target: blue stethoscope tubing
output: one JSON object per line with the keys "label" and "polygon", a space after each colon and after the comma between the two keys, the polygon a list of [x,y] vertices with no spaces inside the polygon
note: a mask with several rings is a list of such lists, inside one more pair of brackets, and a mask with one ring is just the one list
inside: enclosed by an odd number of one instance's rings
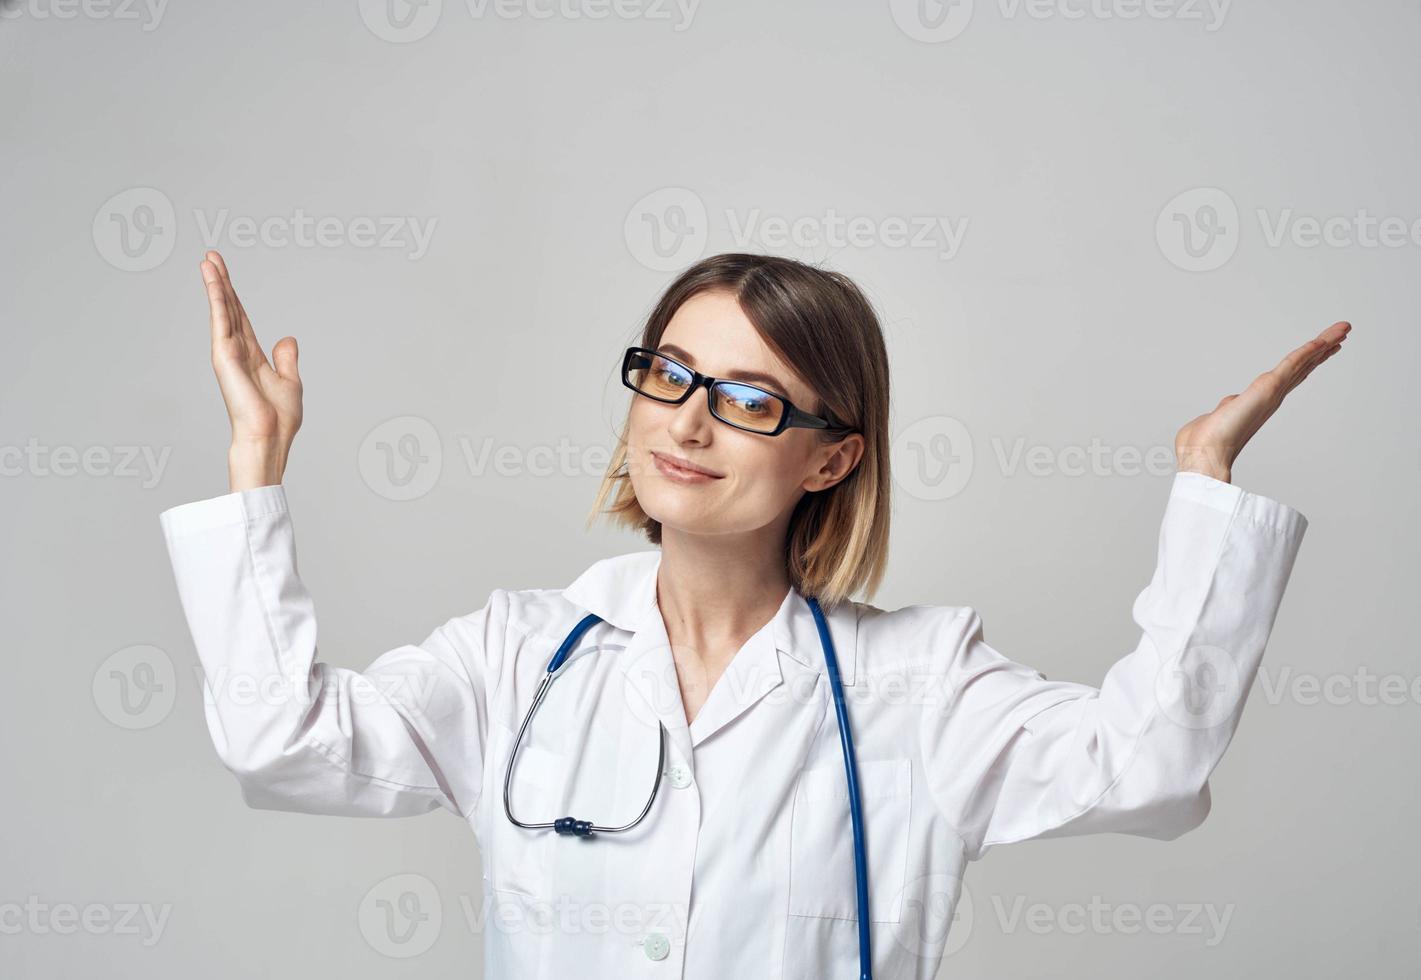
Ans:
{"label": "blue stethoscope tubing", "polygon": [[824,654],[836,712],[845,768],[851,816],[855,863],[858,921],[858,938],[860,961],[860,980],[871,980],[871,949],[867,861],[856,757],[836,654],[824,616],[816,598],[808,596],[807,601],[814,616]]}
{"label": "blue stethoscope tubing", "polygon": [[[836,652],[819,601],[813,597],[805,597],[813,615],[823,650],[838,726],[844,762],[851,818],[855,865],[860,971],[860,980],[871,980],[871,946],[867,860],[856,755]],[[601,620],[596,614],[589,613],[573,629],[548,663],[547,674],[535,700],[540,702],[554,674],[566,663],[579,639],[590,627]],[[505,803],[507,803],[507,777],[505,783]]]}

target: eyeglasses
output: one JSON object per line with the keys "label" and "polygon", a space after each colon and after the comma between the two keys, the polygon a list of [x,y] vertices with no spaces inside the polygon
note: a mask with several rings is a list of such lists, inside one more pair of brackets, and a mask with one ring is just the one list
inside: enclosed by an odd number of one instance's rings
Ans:
{"label": "eyeglasses", "polygon": [[800,410],[785,398],[752,384],[709,377],[666,355],[648,348],[632,347],[625,352],[622,368],[622,384],[642,395],[667,404],[682,404],[698,387],[705,387],[710,411],[715,418],[733,427],[763,435],[778,435],[787,428],[801,427],[849,433],[853,428]]}

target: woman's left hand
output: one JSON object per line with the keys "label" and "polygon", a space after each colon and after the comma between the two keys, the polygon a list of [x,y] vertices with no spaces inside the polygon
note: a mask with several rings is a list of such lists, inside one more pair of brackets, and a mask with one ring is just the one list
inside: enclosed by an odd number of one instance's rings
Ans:
{"label": "woman's left hand", "polygon": [[1176,435],[1175,449],[1179,470],[1198,472],[1226,482],[1230,482],[1232,465],[1247,442],[1279,407],[1285,396],[1321,363],[1337,352],[1351,328],[1350,322],[1340,321],[1330,326],[1315,338],[1288,354],[1275,368],[1258,376],[1242,392],[1225,396],[1212,411],[1188,422]]}

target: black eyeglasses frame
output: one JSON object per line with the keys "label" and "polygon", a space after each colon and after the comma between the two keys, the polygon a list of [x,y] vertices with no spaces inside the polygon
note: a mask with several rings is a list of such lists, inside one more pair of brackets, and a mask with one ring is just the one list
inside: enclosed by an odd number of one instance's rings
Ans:
{"label": "black eyeglasses frame", "polygon": [[[709,411],[718,421],[744,431],[760,435],[776,436],[791,427],[802,427],[846,434],[855,430],[852,426],[840,425],[826,418],[803,411],[783,396],[752,383],[728,378],[715,378],[700,373],[676,358],[653,349],[633,346],[628,348],[623,357],[621,376],[622,384],[636,393],[660,403],[678,405],[684,403],[698,388],[705,387]],[[720,384],[735,385],[752,389],[781,403],[784,407],[778,425],[772,430],[753,429],[728,420],[716,413],[713,388]],[[691,382],[678,398],[663,398],[648,394],[635,386],[629,379],[635,357],[659,357],[676,365],[691,375]]]}

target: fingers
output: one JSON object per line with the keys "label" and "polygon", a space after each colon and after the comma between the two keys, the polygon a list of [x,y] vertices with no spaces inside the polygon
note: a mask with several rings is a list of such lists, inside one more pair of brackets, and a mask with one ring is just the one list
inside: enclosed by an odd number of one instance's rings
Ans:
{"label": "fingers", "polygon": [[1341,347],[1341,343],[1339,342],[1323,352],[1317,357],[1302,371],[1295,378],[1287,387],[1284,391],[1285,394],[1293,388],[1309,375],[1317,366],[1337,353]]}
{"label": "fingers", "polygon": [[232,282],[229,271],[221,254],[215,250],[210,250],[206,253],[208,258],[217,268],[226,293],[231,310],[234,324],[243,328],[245,332],[250,332],[252,328],[249,319]]}
{"label": "fingers", "polygon": [[244,337],[249,344],[249,352],[264,364],[268,363],[266,356],[256,336],[252,325],[231,281],[230,274],[223,258],[217,250],[207,250],[205,259],[217,269],[225,296],[228,309],[228,317],[231,324],[231,335]]}
{"label": "fingers", "polygon": [[297,343],[294,337],[288,336],[278,341],[272,351],[272,360],[277,374],[284,379],[299,382],[298,353]]}
{"label": "fingers", "polygon": [[214,263],[204,259],[200,265],[209,304],[211,335],[214,345],[232,336],[232,323],[225,290],[219,273]]}
{"label": "fingers", "polygon": [[1338,321],[1327,328],[1305,347],[1310,349],[1304,357],[1291,367],[1291,373],[1283,376],[1280,394],[1285,396],[1313,371],[1317,366],[1337,353],[1351,329],[1351,324],[1346,321]]}
{"label": "fingers", "polygon": [[1272,373],[1280,378],[1290,387],[1296,383],[1295,378],[1299,378],[1303,372],[1311,370],[1320,360],[1328,356],[1328,351],[1335,345],[1339,345],[1351,329],[1351,324],[1346,321],[1338,321],[1324,330],[1316,337],[1288,354],[1275,368]]}

